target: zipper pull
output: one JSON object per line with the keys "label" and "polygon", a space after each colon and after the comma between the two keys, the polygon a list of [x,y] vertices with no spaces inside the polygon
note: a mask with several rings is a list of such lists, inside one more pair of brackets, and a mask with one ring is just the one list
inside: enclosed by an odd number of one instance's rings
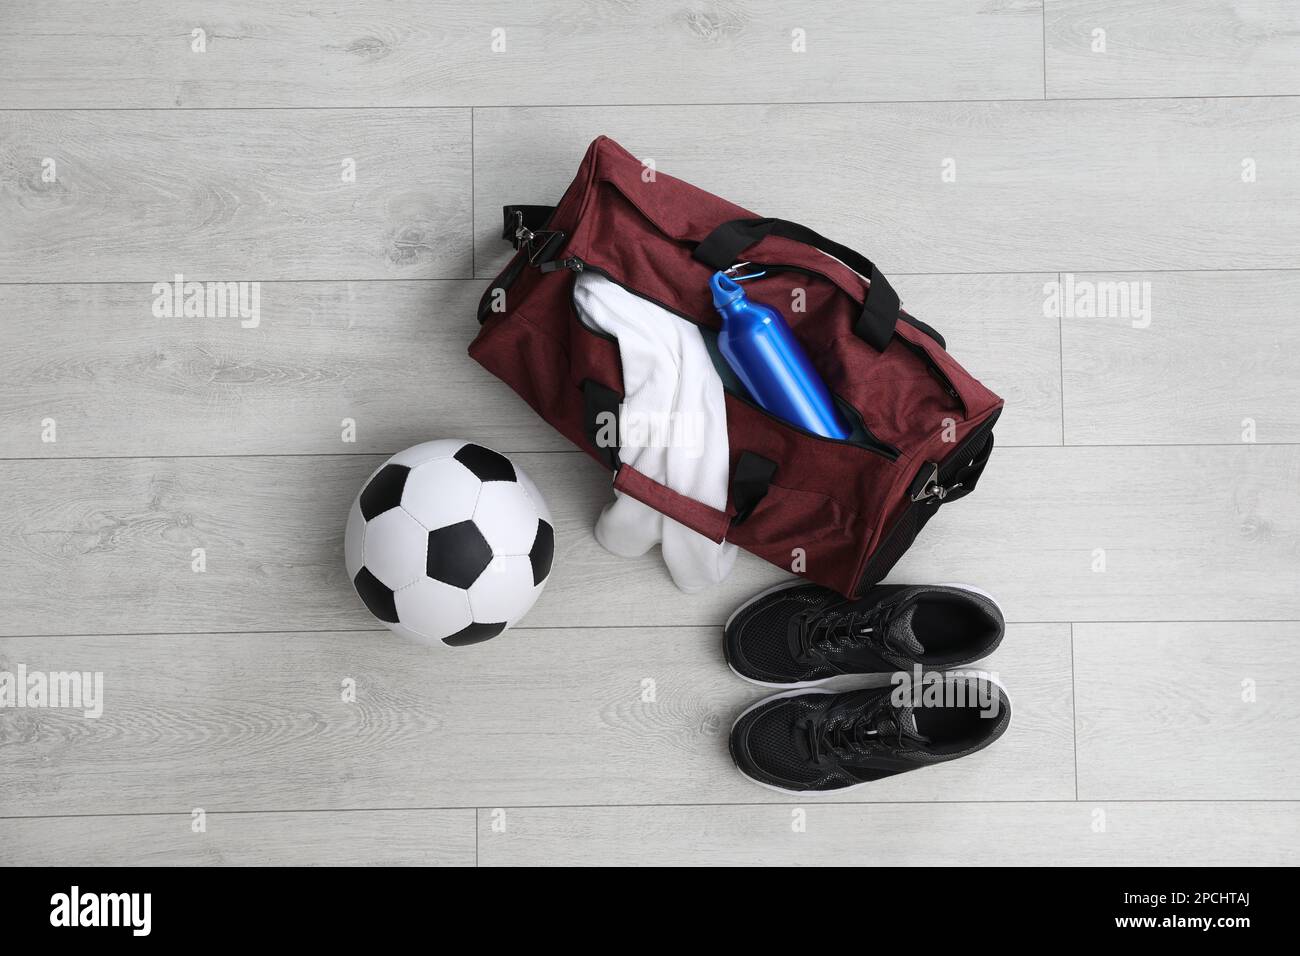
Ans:
{"label": "zipper pull", "polygon": [[562,260],[554,260],[540,264],[539,271],[543,273],[548,273],[556,271],[562,268],[568,269],[574,272],[579,273],[583,271],[584,265],[583,261],[576,257],[570,257]]}

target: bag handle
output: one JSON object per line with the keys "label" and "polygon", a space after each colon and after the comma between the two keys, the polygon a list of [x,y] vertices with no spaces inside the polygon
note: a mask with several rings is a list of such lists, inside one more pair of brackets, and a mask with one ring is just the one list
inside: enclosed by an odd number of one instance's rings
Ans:
{"label": "bag handle", "polygon": [[692,256],[715,271],[726,270],[736,263],[744,251],[770,234],[809,245],[833,257],[870,281],[860,317],[854,325],[854,332],[878,351],[884,351],[892,338],[899,317],[900,301],[898,295],[884,276],[869,259],[846,246],[822,236],[806,226],[782,219],[758,218],[727,221],[715,228],[693,251]]}
{"label": "bag handle", "polygon": [[732,528],[743,523],[766,495],[776,468],[776,463],[754,453],[746,451],[741,453],[731,483],[731,498],[736,511],[724,511],[682,494],[648,476],[626,463],[620,464],[615,472],[613,486],[616,491],[629,496],[716,543],[722,543]]}
{"label": "bag handle", "polygon": [[721,543],[731,528],[743,523],[767,494],[777,468],[776,462],[750,451],[742,451],[731,476],[730,497],[735,512],[715,508],[682,494],[648,476],[620,460],[617,447],[607,447],[600,441],[610,420],[617,422],[623,394],[592,379],[584,379],[580,386],[583,394],[584,434],[603,462],[614,471],[614,488],[717,543]]}
{"label": "bag handle", "polygon": [[650,478],[630,465],[625,463],[620,465],[614,475],[613,490],[635,499],[716,543],[723,543],[730,526],[731,518],[728,513],[682,494],[661,483]]}

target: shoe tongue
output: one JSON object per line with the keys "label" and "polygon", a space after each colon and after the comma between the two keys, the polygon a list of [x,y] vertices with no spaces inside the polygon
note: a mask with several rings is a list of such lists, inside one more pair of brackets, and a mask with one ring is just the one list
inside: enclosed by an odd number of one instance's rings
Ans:
{"label": "shoe tongue", "polygon": [[920,733],[916,722],[915,711],[912,705],[892,708],[889,715],[882,720],[879,728],[881,733],[892,735],[901,727],[903,734],[922,743],[928,743],[930,739]]}
{"label": "shoe tongue", "polygon": [[893,615],[886,629],[884,637],[888,644],[918,656],[924,653],[924,647],[918,638],[913,627],[913,620],[916,610],[916,605],[914,601]]}

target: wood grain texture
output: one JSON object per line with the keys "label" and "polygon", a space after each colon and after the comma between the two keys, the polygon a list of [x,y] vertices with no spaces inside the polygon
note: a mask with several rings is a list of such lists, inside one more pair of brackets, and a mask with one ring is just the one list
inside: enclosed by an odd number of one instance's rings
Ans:
{"label": "wood grain texture", "polygon": [[[51,0],[0,14],[0,501],[0,666],[104,673],[104,716],[30,708],[0,710],[0,864],[388,864],[1290,864],[1300,863],[1300,701],[1285,678],[1300,662],[1300,422],[1292,315],[1300,294],[1300,8],[1283,0],[989,0],[618,3],[559,0],[459,2],[184,0],[101,5]],[[733,716],[766,693],[727,672],[718,627],[737,605],[786,574],[745,554],[725,585],[692,597],[675,591],[657,554],[615,560],[590,534],[610,480],[465,355],[478,294],[509,253],[498,237],[502,203],[556,201],[592,137],[605,132],[657,167],[767,215],[799,220],[877,260],[912,311],[945,333],[955,356],[1009,402],[981,489],[931,523],[890,579],[971,582],[995,594],[1013,625],[988,667],[1008,689],[1016,711],[1009,733],[985,753],[799,805],[742,779],[725,750]],[[380,629],[354,596],[342,566],[343,515],[364,478],[396,449],[454,434],[508,451],[545,491],[558,529],[556,570],[525,626],[471,649],[419,648]],[[1045,315],[1045,285],[1063,271],[1088,281],[1151,281],[1152,323]],[[260,319],[154,317],[152,286],[179,273],[194,281],[259,281]],[[190,832],[193,808],[208,811],[208,833]],[[792,809],[807,811],[807,832],[791,832]],[[1107,30],[1107,53],[1090,51],[1095,28]]]}
{"label": "wood grain texture", "polygon": [[[341,279],[463,277],[471,275],[469,187],[471,172],[470,114],[466,110],[157,111],[2,111],[0,124],[0,275],[7,281],[105,281],[170,282],[178,272],[193,280]],[[343,181],[345,159],[355,161],[355,182]],[[55,182],[45,181],[46,159],[54,160]]]}
{"label": "wood grain texture", "polygon": [[1057,411],[1061,408],[1060,351],[1060,326],[1056,320],[1043,318],[1042,287],[1057,277],[1052,274],[979,274],[971,275],[909,275],[896,280],[907,309],[942,332],[949,351],[964,367],[1007,402],[996,426],[999,447],[1062,444],[1062,426]]}
{"label": "wood grain texture", "polygon": [[[16,638],[0,639],[0,669],[103,671],[103,713],[95,720],[71,710],[14,709],[0,719],[0,816],[46,814],[282,810],[664,802],[743,803],[782,799],[739,775],[726,749],[730,725],[743,708],[771,693],[738,680],[723,663],[718,628],[571,628],[521,629],[461,651],[419,646],[385,632]],[[884,780],[852,794],[858,800],[1061,799],[1074,796],[1068,627],[1060,625],[1013,626],[1000,650],[982,666],[1007,687],[1015,708],[1012,726],[994,746],[968,758]],[[346,679],[355,681],[356,703],[342,700]],[[653,701],[646,702],[646,681],[653,681]]]}
{"label": "wood grain texture", "polygon": [[[9,346],[0,353],[0,457],[94,457],[364,452],[389,454],[427,438],[461,435],[508,453],[567,450],[573,447],[545,424],[510,389],[465,356],[466,347],[478,328],[474,312],[484,281],[264,283],[260,291],[260,324],[246,329],[239,318],[157,318],[152,314],[153,287],[140,284],[0,285],[0,338]],[[1002,444],[1060,444],[1058,323],[1041,319],[1041,276],[913,276],[907,304],[924,316],[940,316],[952,350],[1009,403],[998,430]],[[41,441],[47,417],[56,420],[57,442]],[[355,443],[343,444],[343,419],[355,421]],[[32,321],[32,316],[59,316],[58,322]]]}
{"label": "wood grain texture", "polygon": [[[1047,0],[1045,26],[1048,97],[1254,96],[1300,94],[1300,6],[1289,0],[1163,0],[1159,3],[1145,3],[1140,0]],[[1093,52],[1094,30],[1105,30],[1106,52]]]}
{"label": "wood grain texture", "polygon": [[[546,808],[504,809],[505,832],[492,830],[493,812],[479,811],[480,865],[760,866],[1055,866],[1064,863],[1092,866],[1163,866],[1296,865],[1300,820],[1293,804],[1173,803],[908,804],[875,806],[824,804],[811,800],[787,806]],[[804,811],[806,831],[793,832],[794,810]],[[1094,831],[1098,810],[1104,812],[1105,832]]]}
{"label": "wood grain texture", "polygon": [[[369,628],[371,620],[347,584],[341,552],[344,516],[358,489],[383,458],[356,455],[321,457],[8,461],[0,464],[0,496],[23,504],[0,515],[0,578],[9,586],[0,635]],[[891,575],[893,581],[968,581],[996,594],[1011,621],[1246,620],[1300,618],[1300,596],[1292,585],[1300,571],[1300,510],[1291,480],[1300,468],[1300,446],[997,449],[975,495],[943,509]],[[557,561],[546,591],[527,619],[532,627],[720,624],[744,599],[785,576],[780,570],[744,553],[729,580],[713,590],[686,597],[673,587],[656,551],[637,559],[615,559],[596,544],[590,528],[610,493],[607,472],[578,452],[515,456],[546,495],[557,526]],[[190,570],[194,548],[206,549],[206,573]]]}
{"label": "wood grain texture", "polygon": [[[745,101],[966,99],[1042,97],[1041,15],[1038,0],[929,0],[923,7],[905,0],[881,0],[866,7],[848,0],[792,6],[775,0],[689,0],[674,5],[563,0],[390,3],[374,0],[328,5],[297,0],[269,5],[250,0],[142,2],[103,8],[58,0],[6,12],[0,47],[0,101],[15,107],[144,107],[451,106],[496,104],[683,103]],[[206,30],[206,53],[192,52],[192,30]],[[800,29],[806,52],[794,52]]]}
{"label": "wood grain texture", "polygon": [[1162,799],[1194,796],[1200,799],[1300,799],[1300,696],[1292,676],[1300,662],[1300,622],[1280,623],[1172,624],[1079,624],[1074,627],[1080,797],[1084,799]]}
{"label": "wood grain texture", "polygon": [[114,816],[33,817],[0,819],[0,865],[20,866],[475,866],[475,811],[457,810],[383,810],[356,812],[273,812],[246,814],[207,813],[204,833],[192,832],[192,814]]}
{"label": "wood grain texture", "polygon": [[[642,160],[763,215],[797,220],[868,255],[885,274],[1014,271],[1020,272],[1167,269],[1292,268],[1300,258],[1300,180],[1288,174],[1300,149],[1300,100],[1279,99],[764,106],[583,109],[482,109],[475,112],[475,229],[479,275],[492,276],[504,262],[510,246],[500,241],[500,206],[509,203],[555,203],[573,177],[587,144],[602,132],[615,138]],[[1249,186],[1240,182],[1243,157],[1272,172]],[[956,182],[941,180],[946,159],[955,162]],[[750,145],[754,130],[763,130],[763,149]],[[899,294],[908,296],[908,281],[898,280]]]}
{"label": "wood grain texture", "polygon": [[1150,319],[1119,315],[1091,318],[1068,316],[1062,318],[1066,436],[1070,444],[1241,443],[1252,422],[1255,442],[1300,443],[1300,378],[1296,374],[1300,332],[1294,319],[1294,304],[1300,300],[1300,273],[1293,271],[1170,274],[1076,275],[1075,282],[1150,291]]}
{"label": "wood grain texture", "polygon": [[[466,346],[479,327],[474,313],[484,282],[434,281],[267,283],[262,286],[260,325],[245,329],[238,318],[155,318],[151,286],[134,284],[40,285],[0,286],[0,336],[11,346],[0,353],[0,453],[7,457],[87,457],[141,455],[297,454],[355,452],[388,454],[427,438],[463,435],[507,452],[572,448],[507,387],[466,357]],[[48,417],[57,423],[57,442],[42,442],[42,421]],[[355,422],[354,442],[343,443],[345,418]],[[61,316],[59,323],[29,321],[32,315]]]}
{"label": "wood grain texture", "polygon": [[1300,573],[1300,508],[1292,476],[1300,472],[1300,447],[1229,447],[996,449],[977,492],[935,518],[890,576],[893,580],[971,581],[996,594],[1010,620],[1146,621],[1293,619],[1300,616],[1300,599],[1293,586]]}
{"label": "wood grain texture", "polygon": [[[343,565],[342,536],[347,507],[382,457],[353,455],[326,457],[16,461],[0,465],[0,489],[25,505],[0,517],[0,576],[12,582],[11,598],[0,618],[0,633],[35,634],[373,627],[374,623],[349,586]],[[514,457],[544,491],[557,528],[556,563],[546,591],[529,616],[529,623],[558,626],[722,622],[730,606],[784,575],[756,559],[739,568],[726,588],[709,595],[683,596],[673,586],[656,552],[634,560],[614,559],[596,544],[590,529],[610,493],[608,473],[578,452]],[[194,548],[206,549],[206,572],[191,571]]]}

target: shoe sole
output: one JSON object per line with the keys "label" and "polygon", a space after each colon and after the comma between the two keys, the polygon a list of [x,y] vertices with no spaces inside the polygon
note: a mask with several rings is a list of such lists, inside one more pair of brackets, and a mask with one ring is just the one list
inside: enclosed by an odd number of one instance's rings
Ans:
{"label": "shoe sole", "polygon": [[[799,797],[818,797],[844,794],[873,784],[879,781],[865,781],[844,787],[827,790],[800,790],[785,788],[759,780],[751,776],[737,763],[732,754],[732,762],[737,772],[749,782],[774,792]],[[826,695],[840,693],[836,691],[811,689],[795,689],[769,696],[750,706],[734,720],[729,733],[729,743],[737,725],[750,713],[772,702],[809,693]],[[1009,693],[1001,683],[989,677],[983,679],[997,687],[1006,700],[1008,708],[1014,711]],[[977,753],[996,743],[996,739],[977,752]]]}
{"label": "shoe sole", "polygon": [[[738,671],[727,659],[728,668],[739,678],[754,685],[769,688],[785,688],[793,690],[800,690],[818,687],[842,677],[865,676],[848,673],[810,681],[794,682],[764,682],[748,676]],[[759,593],[735,610],[724,625],[724,635],[736,618],[749,607],[772,594],[794,587],[811,583],[801,580],[796,580],[771,587]],[[1005,621],[1005,616],[999,603],[991,594],[975,586],[959,583],[944,583],[932,586],[952,588],[979,595],[992,602]],[[951,665],[941,669],[946,670],[968,666],[984,658],[978,657],[959,665]]]}

